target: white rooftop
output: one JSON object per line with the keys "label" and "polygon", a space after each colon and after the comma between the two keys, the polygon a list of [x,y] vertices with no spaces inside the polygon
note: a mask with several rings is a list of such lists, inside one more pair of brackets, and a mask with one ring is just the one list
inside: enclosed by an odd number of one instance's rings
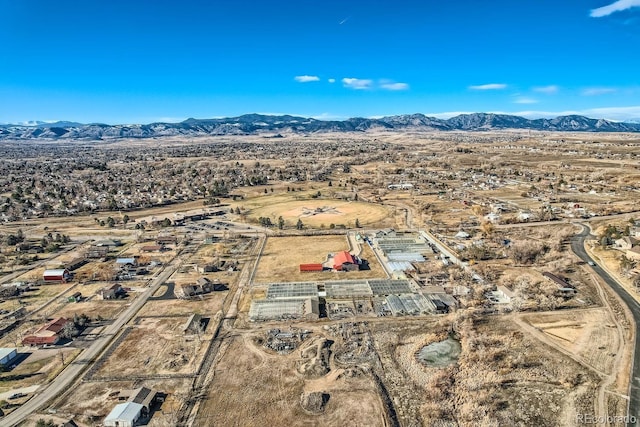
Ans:
{"label": "white rooftop", "polygon": [[116,405],[109,414],[104,420],[104,422],[113,421],[127,421],[133,424],[136,419],[137,419],[143,408],[143,405],[137,403],[131,402],[127,402]]}
{"label": "white rooftop", "polygon": [[16,348],[0,348],[0,360],[6,357],[12,353],[13,352],[17,350]]}

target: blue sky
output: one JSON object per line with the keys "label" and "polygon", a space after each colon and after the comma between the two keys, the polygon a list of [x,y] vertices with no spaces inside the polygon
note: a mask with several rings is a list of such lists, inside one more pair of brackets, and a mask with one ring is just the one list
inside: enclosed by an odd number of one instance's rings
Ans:
{"label": "blue sky", "polygon": [[460,112],[503,112],[535,117],[574,113],[617,120],[640,119],[640,0],[484,0],[318,1],[220,0],[216,1],[116,0],[0,0],[0,123],[45,120],[117,123],[152,122],[239,115],[246,113],[284,113],[325,118],[366,117],[419,112],[444,117]]}

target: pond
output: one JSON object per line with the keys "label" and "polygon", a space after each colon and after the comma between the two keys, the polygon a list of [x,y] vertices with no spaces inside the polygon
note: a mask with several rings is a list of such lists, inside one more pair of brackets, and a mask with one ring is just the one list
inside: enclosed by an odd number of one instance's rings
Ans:
{"label": "pond", "polygon": [[461,346],[458,340],[457,340],[449,336],[446,340],[432,343],[422,348],[417,355],[418,360],[427,366],[432,367],[444,367],[452,364],[456,362],[461,352]]}

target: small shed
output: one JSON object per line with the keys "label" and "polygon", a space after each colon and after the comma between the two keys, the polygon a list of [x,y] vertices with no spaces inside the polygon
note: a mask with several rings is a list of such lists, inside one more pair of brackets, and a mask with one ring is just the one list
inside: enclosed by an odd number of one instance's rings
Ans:
{"label": "small shed", "polygon": [[314,263],[316,264],[300,264],[299,268],[300,272],[319,272],[323,271],[323,265],[318,263]]}
{"label": "small shed", "polygon": [[121,266],[136,266],[137,262],[135,258],[133,257],[128,257],[126,258],[117,258],[116,261],[116,265]]}
{"label": "small shed", "polygon": [[103,425],[106,427],[134,427],[142,415],[143,405],[135,402],[127,402],[116,405],[103,421]]}
{"label": "small shed", "polygon": [[82,300],[82,296],[81,292],[75,292],[75,293],[70,296],[69,295],[68,302],[78,302]]}
{"label": "small shed", "polygon": [[163,250],[164,246],[162,245],[146,245],[142,247],[141,247],[140,251],[143,252],[159,252]]}
{"label": "small shed", "polygon": [[191,334],[198,333],[201,327],[202,323],[202,316],[198,314],[194,313],[188,319],[182,327],[183,333],[187,334]]}

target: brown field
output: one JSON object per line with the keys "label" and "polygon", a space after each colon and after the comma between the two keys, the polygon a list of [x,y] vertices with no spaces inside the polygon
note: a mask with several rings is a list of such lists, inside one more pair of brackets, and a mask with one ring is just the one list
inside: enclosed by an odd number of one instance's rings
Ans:
{"label": "brown field", "polygon": [[355,279],[385,277],[385,274],[371,250],[367,245],[363,246],[362,258],[368,260],[371,269],[354,272],[299,272],[299,265],[305,263],[321,263],[327,259],[327,254],[349,249],[349,245],[345,236],[335,235],[323,236],[269,237],[267,241],[254,278],[255,283],[303,281]]}
{"label": "brown field", "polygon": [[549,337],[554,342],[574,355],[585,363],[603,372],[610,373],[615,359],[615,355],[620,345],[614,324],[609,320],[606,310],[601,308],[584,310],[572,310],[567,312],[530,314],[521,316],[526,321]]}
{"label": "brown field", "polygon": [[[306,380],[297,372],[296,361],[299,357],[299,352],[294,352],[286,356],[268,353],[255,345],[249,338],[233,337],[224,355],[216,367],[216,374],[206,399],[200,406],[195,425],[201,427],[220,425],[265,426],[265,422],[274,426],[340,426],[344,425],[359,426],[384,426],[382,404],[371,379],[366,375],[350,378],[340,376],[341,370],[331,371],[327,375],[315,380]],[[300,405],[300,397],[303,392],[321,391],[330,395],[324,413],[317,415],[308,414]]]}
{"label": "brown field", "polygon": [[[342,225],[351,228],[355,226],[356,218],[362,226],[367,227],[386,226],[385,220],[390,216],[389,209],[378,204],[329,199],[286,200],[282,201],[274,200],[270,197],[265,197],[247,202],[255,204],[250,206],[250,212],[249,217],[256,222],[259,217],[269,217],[275,225],[278,217],[282,216],[286,223],[285,227],[294,227],[299,219],[307,226],[314,228],[329,228],[331,224]],[[316,212],[316,210],[324,210],[324,212]]]}
{"label": "brown field", "polygon": [[180,329],[189,316],[185,315],[184,317],[158,318],[140,318],[124,340],[108,358],[106,362],[95,374],[96,378],[115,376],[124,377],[131,375],[184,374],[195,372],[197,362],[203,355],[206,343],[193,337],[186,337]]}
{"label": "brown field", "polygon": [[76,315],[84,314],[93,319],[101,318],[104,319],[115,319],[121,311],[131,302],[132,296],[126,299],[110,300],[101,300],[95,299],[88,301],[84,301],[76,303],[67,303],[58,310],[51,314],[53,315],[72,319]]}
{"label": "brown field", "polygon": [[207,316],[213,316],[221,309],[226,298],[229,293],[227,290],[223,292],[214,292],[204,295],[202,299],[196,298],[189,300],[181,300],[177,299],[169,300],[150,300],[144,305],[138,314],[140,316],[149,316],[161,314],[164,315],[181,315],[188,316],[194,313],[201,314]]}

